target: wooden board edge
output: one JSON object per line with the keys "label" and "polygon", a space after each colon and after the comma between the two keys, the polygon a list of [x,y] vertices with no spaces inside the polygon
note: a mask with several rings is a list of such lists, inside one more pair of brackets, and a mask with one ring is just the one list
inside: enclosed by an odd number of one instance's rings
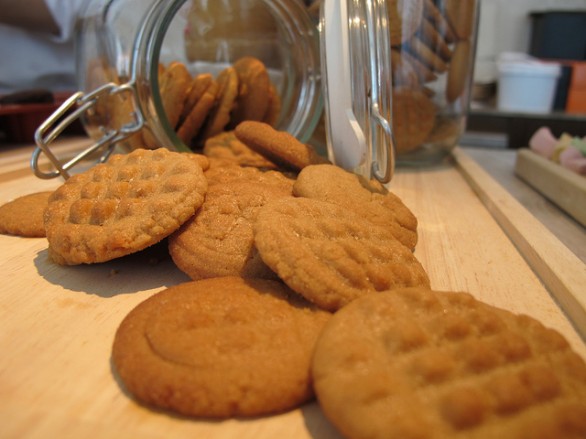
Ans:
{"label": "wooden board edge", "polygon": [[547,289],[573,324],[583,340],[586,340],[586,273],[586,265],[562,243],[468,155],[457,146],[452,154],[457,168],[464,178],[535,273],[541,280]]}
{"label": "wooden board edge", "polygon": [[583,225],[586,226],[586,178],[575,173],[533,152],[526,148],[518,150],[515,168],[515,173],[528,184],[566,212]]}

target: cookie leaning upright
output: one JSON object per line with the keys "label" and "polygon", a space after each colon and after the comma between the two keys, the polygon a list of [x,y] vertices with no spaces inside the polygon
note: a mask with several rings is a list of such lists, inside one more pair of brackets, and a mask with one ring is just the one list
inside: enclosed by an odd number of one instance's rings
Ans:
{"label": "cookie leaning upright", "polygon": [[368,181],[362,177],[334,165],[323,164],[308,166],[300,172],[293,187],[293,194],[297,196],[316,199],[333,203],[355,212],[359,212],[361,216],[376,224],[388,227],[399,241],[410,249],[414,248],[417,242],[417,219],[407,206],[394,194],[390,192],[384,187]]}
{"label": "cookie leaning upright", "polygon": [[55,262],[64,265],[102,262],[133,253],[158,242],[176,230],[193,215],[203,202],[207,187],[207,181],[200,166],[187,155],[170,151],[166,149],[150,150],[138,149],[127,155],[113,155],[108,162],[96,166],[81,174],[71,176],[50,198],[44,217],[50,255]]}
{"label": "cookie leaning upright", "polygon": [[324,201],[302,197],[272,201],[261,208],[254,224],[254,242],[263,261],[292,289],[323,309],[335,311],[361,296],[393,288],[409,286],[429,286],[429,278],[412,251],[398,241],[388,227],[372,223],[361,215],[341,206]]}
{"label": "cookie leaning upright", "polygon": [[312,363],[312,373],[316,395],[325,414],[345,437],[374,439],[457,438],[475,439],[586,438],[586,364],[560,334],[528,316],[517,315],[481,302],[466,293],[440,292],[410,287],[360,298],[336,313],[324,328],[317,343]]}
{"label": "cookie leaning upright", "polygon": [[251,149],[262,155],[272,162],[288,169],[298,171],[311,164],[330,163],[327,159],[321,156],[315,151],[311,145],[304,144],[287,132],[278,130],[266,123],[255,121],[244,121],[236,126],[234,133],[238,139]]}

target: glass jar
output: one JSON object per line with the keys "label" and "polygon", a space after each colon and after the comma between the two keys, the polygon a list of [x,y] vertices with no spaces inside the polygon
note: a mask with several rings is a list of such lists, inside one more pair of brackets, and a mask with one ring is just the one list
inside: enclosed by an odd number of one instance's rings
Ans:
{"label": "glass jar", "polygon": [[480,0],[398,0],[388,2],[391,33],[393,93],[393,125],[398,165],[414,166],[434,164],[442,161],[454,148],[465,128],[472,83]]}
{"label": "glass jar", "polygon": [[[301,0],[119,0],[90,0],[82,17],[77,47],[79,91],[36,131],[36,141],[39,146],[32,161],[35,172],[41,178],[68,177],[68,169],[77,164],[77,158],[63,165],[51,152],[49,145],[72,119],[81,118],[87,132],[96,142],[77,157],[85,158],[97,154],[102,162],[115,150],[129,150],[139,147],[164,147],[178,151],[193,151],[194,145],[181,139],[170,115],[164,77],[175,62],[185,66],[191,78],[206,74],[218,79],[224,70],[245,57],[252,57],[264,64],[278,98],[279,115],[270,122],[275,128],[289,132],[303,142],[308,142],[322,116],[324,101],[330,108],[324,113],[329,126],[326,152],[332,161],[352,171],[387,182],[391,177],[394,163],[390,119],[390,93],[388,47],[389,36],[385,0],[324,0],[320,22],[316,23]],[[41,151],[47,153],[57,170],[44,174],[36,165]],[[69,112],[64,122],[57,121]],[[229,122],[224,129],[234,128]]]}

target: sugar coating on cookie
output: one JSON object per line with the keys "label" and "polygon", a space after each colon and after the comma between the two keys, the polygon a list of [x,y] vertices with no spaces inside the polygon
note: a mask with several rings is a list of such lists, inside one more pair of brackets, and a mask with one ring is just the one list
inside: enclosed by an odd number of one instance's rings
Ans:
{"label": "sugar coating on cookie", "polygon": [[199,211],[176,232],[169,237],[169,251],[175,264],[193,280],[213,277],[234,276],[265,278],[275,279],[276,275],[261,259],[254,244],[253,233],[253,223],[260,208],[270,201],[286,197],[291,198],[293,181],[275,171],[262,172],[254,168],[250,168],[253,172],[249,171],[240,178],[234,176],[231,180],[226,179],[222,184],[212,184],[207,192],[205,201]]}
{"label": "sugar coating on cookie", "polygon": [[113,364],[126,389],[140,401],[152,406],[172,410],[188,416],[219,418],[257,416],[289,410],[311,399],[313,395],[309,371],[312,351],[318,334],[331,315],[312,306],[280,282],[229,277],[184,283],[155,294],[130,312],[117,330],[112,350]]}
{"label": "sugar coating on cookie", "polygon": [[293,188],[294,195],[302,197],[318,199],[336,204],[354,212],[358,212],[364,217],[376,224],[389,227],[397,239],[412,250],[417,242],[417,218],[403,202],[400,198],[383,187],[334,165],[324,164],[322,165],[312,165],[303,169],[299,174]]}
{"label": "sugar coating on cookie", "polygon": [[45,230],[43,216],[44,210],[53,191],[44,191],[21,196],[0,206],[0,233],[25,237],[45,237]]}
{"label": "sugar coating on cookie", "polygon": [[96,166],[83,173],[72,176],[50,196],[44,219],[51,259],[60,264],[69,265],[103,262],[141,250],[160,241],[176,230],[193,215],[203,202],[207,188],[207,181],[201,168],[196,161],[181,153],[172,152],[166,149],[144,150],[138,149],[127,155],[113,155],[108,162]]}
{"label": "sugar coating on cookie", "polygon": [[273,201],[260,208],[254,227],[254,242],[263,260],[289,287],[324,309],[335,311],[361,296],[397,287],[412,286],[429,286],[429,279],[425,271],[412,252],[395,238],[389,228],[371,223],[360,215],[342,207],[328,202],[306,198],[295,198]]}
{"label": "sugar coating on cookie", "polygon": [[345,437],[394,439],[435,438],[570,438],[586,437],[586,364],[560,334],[527,316],[516,315],[480,302],[467,293],[439,292],[411,287],[360,298],[336,313],[321,333],[312,363],[312,373],[316,394],[323,411]]}

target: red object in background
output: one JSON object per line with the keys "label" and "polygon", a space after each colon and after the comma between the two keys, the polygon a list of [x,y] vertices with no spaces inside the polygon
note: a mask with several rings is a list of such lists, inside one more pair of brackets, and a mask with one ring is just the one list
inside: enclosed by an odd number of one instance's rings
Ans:
{"label": "red object in background", "polygon": [[[0,142],[9,143],[34,143],[34,134],[37,129],[73,92],[64,92],[62,93],[53,93],[53,102],[42,102],[12,103],[0,104]],[[73,134],[82,134],[84,131],[81,122],[77,121],[66,129]]]}
{"label": "red object in background", "polygon": [[571,79],[566,102],[566,112],[582,114],[586,113],[586,62],[573,62],[572,68]]}

